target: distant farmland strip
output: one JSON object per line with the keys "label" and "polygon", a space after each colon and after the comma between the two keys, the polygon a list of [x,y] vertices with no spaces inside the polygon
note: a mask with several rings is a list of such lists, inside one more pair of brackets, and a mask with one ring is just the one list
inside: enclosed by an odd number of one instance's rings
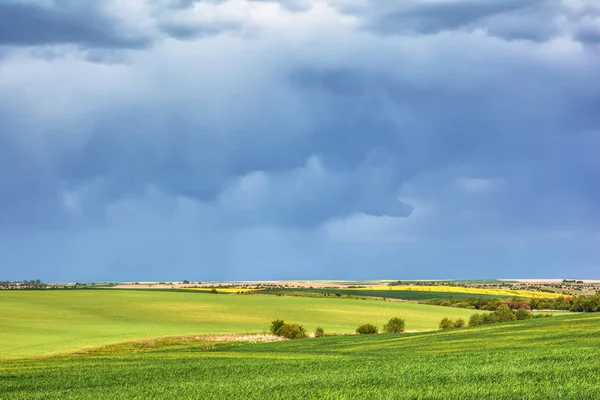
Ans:
{"label": "distant farmland strip", "polygon": [[390,286],[378,285],[380,286],[372,286],[364,288],[357,288],[353,290],[362,291],[384,291],[391,292],[396,291],[433,292],[458,293],[466,293],[472,295],[512,296],[536,298],[557,298],[565,295],[554,293],[540,292],[524,290],[497,289],[477,288],[454,286],[446,286],[442,285],[430,286],[406,285]]}

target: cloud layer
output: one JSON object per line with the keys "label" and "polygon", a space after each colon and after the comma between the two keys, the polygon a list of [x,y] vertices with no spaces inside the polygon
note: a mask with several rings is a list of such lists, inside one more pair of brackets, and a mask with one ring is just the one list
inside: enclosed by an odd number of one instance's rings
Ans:
{"label": "cloud layer", "polygon": [[135,0],[126,3],[106,0],[89,5],[67,0],[7,2],[0,5],[0,273],[6,279],[86,280],[356,278],[562,277],[568,275],[596,278],[600,264],[600,46],[600,8],[591,0],[542,1],[498,0],[483,3],[469,0],[389,2],[352,0],[228,1]]}

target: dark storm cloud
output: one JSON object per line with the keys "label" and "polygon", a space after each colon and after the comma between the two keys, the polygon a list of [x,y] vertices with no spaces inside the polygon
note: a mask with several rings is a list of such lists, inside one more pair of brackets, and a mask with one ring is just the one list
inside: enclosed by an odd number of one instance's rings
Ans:
{"label": "dark storm cloud", "polygon": [[529,7],[534,7],[545,0],[502,0],[500,1],[472,1],[429,3],[420,3],[406,10],[392,11],[368,23],[370,29],[387,33],[413,30],[420,33],[435,33],[440,31],[457,29],[476,22],[488,17]]}
{"label": "dark storm cloud", "polygon": [[600,26],[598,25],[596,26],[585,26],[578,29],[575,33],[575,39],[583,43],[594,45],[600,45]]}
{"label": "dark storm cloud", "polygon": [[241,27],[241,23],[239,21],[235,21],[203,22],[185,23],[181,21],[171,20],[164,20],[158,24],[161,31],[173,38],[187,40],[212,36],[225,32],[237,30]]}
{"label": "dark storm cloud", "polygon": [[384,34],[436,34],[443,32],[479,30],[489,35],[508,40],[522,40],[542,42],[563,36],[568,36],[584,44],[597,44],[598,31],[597,24],[593,22],[600,14],[600,8],[592,1],[571,2],[558,0],[504,0],[482,1],[464,0],[431,2],[415,1],[393,3],[376,1],[357,6],[351,2],[338,0],[333,2],[341,10],[356,17],[360,21],[363,29]]}
{"label": "dark storm cloud", "polygon": [[[600,128],[600,116],[591,110],[600,106],[597,97],[587,90],[585,80],[569,94],[553,91],[549,86],[554,72],[550,69],[538,72],[537,77],[524,73],[513,75],[509,85],[501,81],[488,83],[484,86],[459,89],[438,85],[434,87],[425,87],[380,75],[342,68],[338,70],[307,69],[293,72],[292,81],[304,90],[320,89],[335,98],[352,96],[355,104],[371,97],[367,93],[384,93],[398,114],[405,116],[402,123],[385,128],[376,121],[378,103],[372,100],[371,107],[361,107],[362,116],[368,118],[363,126],[356,124],[356,115],[346,102],[338,112],[335,125],[328,127],[330,146],[321,141],[324,154],[335,155],[334,148],[343,149],[346,162],[359,160],[367,154],[360,149],[384,148],[393,154],[393,172],[386,178],[400,185],[419,171],[443,170],[457,164],[478,165],[465,173],[488,173],[493,176],[508,165],[514,165],[516,170],[502,174],[514,174],[519,186],[511,188],[517,196],[504,199],[504,215],[518,216],[520,222],[542,225],[552,221],[559,225],[568,221],[590,226],[600,222],[593,204],[600,193],[594,183],[597,179],[593,160],[577,158],[576,152],[584,147],[581,136],[572,134]],[[576,193],[581,202],[578,209],[563,209],[553,214],[549,211],[565,200],[558,188],[569,185],[569,193]],[[528,212],[522,210],[522,199],[539,195],[546,208]],[[546,99],[530,93],[532,87],[544,88],[550,93]],[[581,221],[579,216],[583,207],[592,218],[588,221]],[[344,126],[342,121],[351,114],[353,123]],[[488,97],[488,92],[505,99],[500,106],[497,98]],[[519,179],[525,170],[528,175],[527,180]],[[553,165],[544,169],[540,165]],[[582,136],[590,140],[594,136]],[[345,141],[348,136],[354,140]]]}
{"label": "dark storm cloud", "polygon": [[144,47],[149,44],[149,40],[132,32],[124,32],[115,21],[102,13],[97,4],[79,4],[67,1],[56,1],[48,5],[31,2],[18,2],[9,0],[0,3],[0,45],[21,46],[47,45],[68,43],[91,47],[100,47],[107,48],[118,47],[135,48]]}

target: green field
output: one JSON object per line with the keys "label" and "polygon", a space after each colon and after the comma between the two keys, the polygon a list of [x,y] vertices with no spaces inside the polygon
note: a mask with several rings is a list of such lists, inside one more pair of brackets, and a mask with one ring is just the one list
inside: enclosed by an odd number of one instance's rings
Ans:
{"label": "green field", "polygon": [[278,318],[302,324],[310,331],[321,325],[327,332],[353,332],[360,323],[373,323],[380,326],[392,317],[399,316],[406,319],[406,330],[436,329],[441,318],[447,316],[451,318],[467,318],[472,314],[472,310],[407,303],[366,300],[288,297],[215,294],[189,291],[107,290],[80,290],[0,291],[0,359],[16,358],[65,352],[112,343],[144,338],[215,333],[245,333],[266,331],[271,320]]}
{"label": "green field", "polygon": [[134,351],[128,346],[117,346],[81,355],[6,361],[0,363],[0,396],[4,399],[53,399],[76,398],[101,399],[132,398],[257,398],[297,398],[477,399],[597,399],[600,390],[600,315],[571,314],[556,317],[453,330],[410,334],[330,337],[262,344],[239,344],[210,347],[206,343],[158,345]]}

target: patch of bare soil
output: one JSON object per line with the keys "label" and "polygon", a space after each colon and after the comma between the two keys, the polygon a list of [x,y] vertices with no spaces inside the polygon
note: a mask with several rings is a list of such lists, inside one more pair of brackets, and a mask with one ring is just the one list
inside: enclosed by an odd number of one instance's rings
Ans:
{"label": "patch of bare soil", "polygon": [[209,350],[221,344],[234,342],[261,343],[279,341],[288,339],[268,334],[214,334],[210,335],[191,335],[167,337],[141,339],[111,344],[77,351],[69,354],[79,355],[100,354],[130,352],[149,351],[159,349],[174,348],[179,346],[192,345],[198,345],[204,350]]}

